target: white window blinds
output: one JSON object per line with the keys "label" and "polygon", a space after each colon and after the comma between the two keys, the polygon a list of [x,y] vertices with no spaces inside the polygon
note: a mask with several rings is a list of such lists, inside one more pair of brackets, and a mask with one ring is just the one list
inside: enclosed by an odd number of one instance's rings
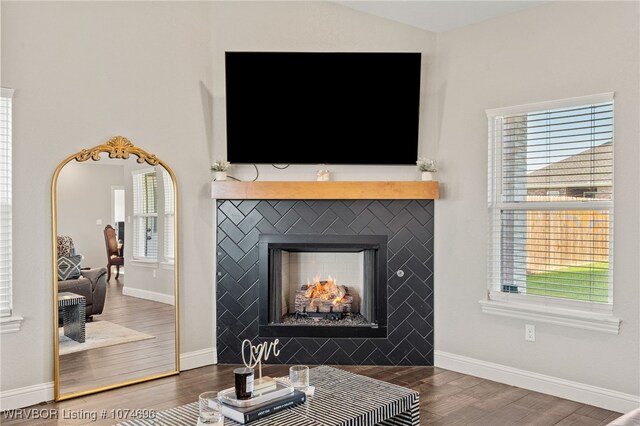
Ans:
{"label": "white window blinds", "polygon": [[137,259],[157,260],[158,252],[158,231],[157,227],[158,213],[158,206],[156,193],[157,189],[157,178],[155,170],[144,170],[133,172],[133,214],[134,218],[133,227],[133,257]]}
{"label": "white window blinds", "polygon": [[175,242],[174,238],[175,222],[175,201],[173,183],[171,176],[165,169],[162,169],[162,175],[164,190],[164,256],[166,261],[170,262],[174,262],[174,250]]}
{"label": "white window blinds", "polygon": [[0,316],[10,316],[12,307],[12,134],[11,130],[12,118],[12,102],[13,90],[2,88],[0,95]]}
{"label": "white window blinds", "polygon": [[491,162],[490,178],[491,182],[490,203],[492,221],[490,245],[489,275],[491,293],[514,294],[602,303],[612,303],[613,157],[613,99],[603,101],[600,94],[593,102],[586,103],[584,98],[577,104],[537,109],[527,106],[526,111],[503,114],[488,111],[490,128]]}

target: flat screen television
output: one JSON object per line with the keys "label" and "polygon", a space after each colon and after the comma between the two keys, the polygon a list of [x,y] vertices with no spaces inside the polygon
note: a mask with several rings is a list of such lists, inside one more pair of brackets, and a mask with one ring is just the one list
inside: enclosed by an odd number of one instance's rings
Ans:
{"label": "flat screen television", "polygon": [[421,53],[394,53],[272,52],[225,52],[226,88],[227,158],[231,163],[250,164],[335,164],[407,165],[415,164],[418,151]]}

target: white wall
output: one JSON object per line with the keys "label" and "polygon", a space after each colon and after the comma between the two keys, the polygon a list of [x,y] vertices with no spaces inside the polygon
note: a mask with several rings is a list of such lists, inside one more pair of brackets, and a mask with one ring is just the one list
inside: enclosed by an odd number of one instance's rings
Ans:
{"label": "white wall", "polygon": [[[639,143],[639,19],[638,2],[551,2],[538,7],[439,35],[437,96],[440,125],[436,156],[443,166],[440,175],[444,197],[435,204],[435,345],[437,350],[634,395],[640,395],[639,264]],[[488,224],[487,193],[487,122],[485,109],[600,93],[615,90],[615,226],[614,315],[622,319],[620,335],[613,335],[546,324],[536,324],[536,343],[524,341],[524,321],[482,314],[478,301],[486,297]]]}
{"label": "white wall", "polygon": [[[14,312],[25,317],[21,332],[1,336],[0,390],[5,391],[52,381],[52,333],[50,181],[58,162],[75,151],[101,143],[118,133],[165,160],[176,173],[179,189],[180,257],[181,353],[203,350],[214,346],[214,270],[213,226],[214,204],[209,196],[210,162],[225,157],[224,94],[224,50],[246,50],[423,51],[421,155],[428,155],[431,126],[428,118],[431,107],[428,78],[434,71],[435,34],[377,18],[330,3],[287,2],[1,2],[2,17],[1,71],[2,85],[16,89],[14,101],[14,236],[14,280]],[[399,167],[344,167],[334,170],[336,179],[417,179],[418,173],[413,166]],[[286,171],[263,170],[263,179],[315,179],[315,166],[292,167]],[[251,176],[252,169],[237,171],[240,177]]]}
{"label": "white wall", "polygon": [[[114,226],[112,220],[113,216],[112,205],[112,186],[123,186],[123,166],[100,164],[92,162],[84,163],[70,162],[61,171],[58,178],[57,193],[57,234],[70,236],[73,240],[76,253],[83,255],[82,267],[104,267],[107,263],[106,250],[103,230],[108,223]],[[99,219],[101,224],[96,224]]]}
{"label": "white wall", "polygon": [[104,142],[114,135],[122,134],[168,163],[178,175],[181,247],[181,353],[211,348],[215,343],[211,314],[214,296],[211,283],[213,278],[212,204],[209,194],[211,143],[211,124],[207,98],[212,76],[211,35],[211,3],[201,2],[1,2],[1,73],[2,85],[16,89],[13,114],[14,206],[14,313],[25,318],[21,332],[1,335],[0,387],[3,391],[51,382],[53,378],[52,331],[52,295],[50,191],[51,177],[58,163],[72,153]]}

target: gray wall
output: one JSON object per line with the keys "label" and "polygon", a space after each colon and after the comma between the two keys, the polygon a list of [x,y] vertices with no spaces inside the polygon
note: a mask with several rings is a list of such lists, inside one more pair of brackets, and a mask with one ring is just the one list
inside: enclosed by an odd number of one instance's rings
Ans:
{"label": "gray wall", "polygon": [[[112,195],[112,186],[123,186],[123,166],[99,164],[93,162],[85,163],[71,162],[64,167],[58,177],[57,194],[57,219],[58,235],[67,235],[72,237],[77,254],[83,255],[82,267],[102,267],[107,265],[105,244],[103,233],[104,228],[108,223],[113,226]],[[97,220],[101,220],[102,224],[97,226]]]}
{"label": "gray wall", "polygon": [[51,382],[53,378],[52,331],[52,296],[50,191],[51,177],[58,163],[72,153],[104,142],[114,135],[121,134],[166,161],[176,172],[180,194],[182,244],[180,254],[184,260],[182,270],[181,353],[213,347],[214,343],[212,317],[213,293],[211,284],[213,273],[212,203],[209,197],[210,130],[209,111],[203,107],[212,75],[211,54],[211,4],[206,2],[2,2],[2,85],[16,89],[13,114],[14,162],[14,311],[25,318],[21,332],[2,335],[0,385],[2,391]]}
{"label": "gray wall", "polygon": [[[637,2],[551,2],[541,6],[440,35],[438,45],[438,89],[440,124],[436,158],[443,164],[440,174],[445,196],[436,203],[435,275],[436,350],[636,395],[640,395],[639,286],[639,171],[639,22]],[[487,123],[485,109],[601,93],[615,90],[615,162],[614,315],[622,319],[620,335],[613,335],[541,323],[536,324],[536,343],[524,341],[524,320],[481,314],[478,300],[486,298],[488,225],[487,192]]]}

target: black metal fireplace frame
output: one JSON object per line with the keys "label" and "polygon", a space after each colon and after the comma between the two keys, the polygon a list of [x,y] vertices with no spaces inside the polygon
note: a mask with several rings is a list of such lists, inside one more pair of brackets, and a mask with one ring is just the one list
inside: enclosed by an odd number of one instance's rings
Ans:
{"label": "black metal fireplace frame", "polygon": [[[384,235],[346,235],[260,234],[258,243],[259,257],[259,337],[354,337],[365,338],[370,337],[387,338],[387,245],[388,237]],[[275,324],[269,322],[269,296],[271,289],[269,266],[269,249],[285,249],[289,251],[337,251],[352,252],[365,249],[375,249],[375,255],[374,294],[373,298],[375,317],[375,323],[371,325],[347,326],[315,326]]]}

